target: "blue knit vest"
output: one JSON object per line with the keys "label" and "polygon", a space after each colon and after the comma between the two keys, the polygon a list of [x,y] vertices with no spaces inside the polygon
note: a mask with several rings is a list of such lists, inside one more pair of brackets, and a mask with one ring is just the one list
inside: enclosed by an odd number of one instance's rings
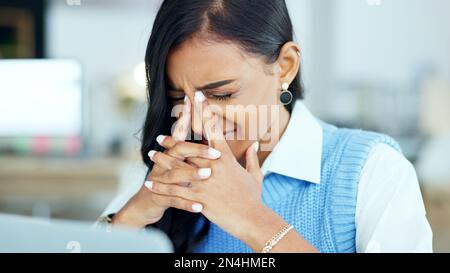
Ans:
{"label": "blue knit vest", "polygon": [[[311,244],[322,253],[335,253],[356,252],[355,239],[356,235],[355,216],[358,184],[362,169],[371,150],[376,144],[383,143],[389,145],[400,152],[400,147],[393,139],[385,135],[360,130],[340,129],[334,126],[320,122],[323,129],[323,148],[321,166],[321,184],[316,184],[273,173],[264,176],[262,196],[263,202],[289,223]],[[214,223],[210,223],[210,227],[207,234],[194,249],[194,252],[223,253],[227,252],[238,253],[247,253],[252,251],[245,243],[228,234]]]}

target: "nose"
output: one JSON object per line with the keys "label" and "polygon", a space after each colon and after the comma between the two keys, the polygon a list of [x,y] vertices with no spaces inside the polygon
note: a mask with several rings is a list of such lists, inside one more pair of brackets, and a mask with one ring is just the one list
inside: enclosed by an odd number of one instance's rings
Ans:
{"label": "nose", "polygon": [[[197,138],[196,141],[200,137],[208,140],[209,137],[203,126],[206,121],[209,126],[213,126],[215,129],[212,130],[219,130],[222,132],[224,124],[223,119],[224,119],[223,110],[219,105],[213,104],[208,103],[207,99],[201,91],[197,91],[194,96],[193,108],[192,115],[192,130]],[[207,115],[204,114],[208,111]],[[210,117],[208,116],[213,115]]]}

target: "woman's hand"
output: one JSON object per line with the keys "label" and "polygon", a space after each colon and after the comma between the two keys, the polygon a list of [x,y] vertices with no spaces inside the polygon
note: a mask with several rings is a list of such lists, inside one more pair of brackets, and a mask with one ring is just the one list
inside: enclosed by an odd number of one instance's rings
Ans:
{"label": "woman's hand", "polygon": [[[200,171],[188,163],[184,162],[187,157],[195,157],[214,160],[221,156],[220,152],[205,145],[184,142],[189,131],[191,119],[190,111],[191,107],[189,100],[186,100],[181,116],[175,126],[173,136],[167,141],[176,142],[163,153],[152,151],[149,154],[150,159],[157,161],[149,175],[150,177],[155,176],[169,176],[168,171],[171,171],[171,183],[178,187],[185,187],[189,185],[184,181],[177,179],[180,172],[185,175],[190,175],[194,178],[203,179],[196,174]],[[147,181],[140,189],[113,218],[113,224],[124,225],[139,228],[155,223],[161,219],[165,211],[169,207],[173,207],[197,213],[201,211],[201,205],[190,200],[186,200],[179,197],[162,195],[148,191],[152,186],[152,181]],[[156,140],[161,143],[164,141],[161,136]]]}
{"label": "woman's hand", "polygon": [[212,160],[216,159],[221,156],[219,152],[207,146],[203,145],[185,142],[178,142],[171,148],[166,150],[164,153],[151,151],[150,158],[159,164],[155,164],[153,169],[148,178],[148,181],[141,188],[136,195],[134,195],[124,207],[113,219],[114,224],[126,225],[139,228],[155,223],[161,219],[166,209],[172,207],[196,213],[201,212],[202,208],[200,204],[191,200],[187,200],[177,196],[160,194],[151,191],[152,185],[151,177],[156,176],[161,177],[165,177],[167,182],[175,187],[186,188],[190,186],[189,180],[182,180],[178,177],[188,177],[192,179],[205,179],[200,174],[205,171],[195,167],[183,161],[188,157],[197,157]]}
{"label": "woman's hand", "polygon": [[[202,212],[208,219],[236,237],[243,239],[248,236],[249,229],[254,227],[255,217],[260,217],[269,210],[264,207],[261,199],[262,183],[263,178],[257,155],[258,143],[254,143],[246,152],[246,168],[242,167],[235,158],[224,137],[222,129],[215,120],[213,115],[209,110],[206,100],[198,101],[197,109],[203,109],[202,120],[204,129],[209,138],[209,143],[216,149],[220,151],[222,155],[219,159],[211,160],[198,157],[190,157],[186,160],[191,163],[190,167],[181,166],[163,173],[154,173],[149,177],[152,182],[152,191],[158,195],[173,196],[184,202],[184,204],[172,203],[178,207],[186,209],[191,204],[189,200],[202,205]],[[167,137],[159,144],[169,150],[182,144],[171,137]],[[154,163],[160,166],[165,165],[165,156],[153,156]],[[192,185],[188,188],[177,185],[178,183],[190,181]],[[191,167],[192,165],[200,167],[199,169]]]}
{"label": "woman's hand", "polygon": [[[263,176],[259,164],[257,153],[259,144],[256,142],[246,150],[246,169],[242,167],[235,158],[228,145],[223,134],[223,130],[210,110],[203,95],[196,93],[196,109],[203,109],[201,114],[203,126],[210,145],[222,153],[219,159],[213,160],[197,157],[187,157],[186,161],[199,169],[180,166],[180,168],[169,170],[161,174],[151,174],[151,192],[172,199],[172,205],[189,210],[192,200],[199,206],[197,211],[201,211],[208,219],[245,243],[256,252],[261,251],[266,241],[279,232],[281,228],[287,225],[286,221],[262,203],[261,197]],[[315,248],[304,239],[298,232],[292,231],[271,251],[276,252],[316,252]],[[175,138],[159,138],[160,145],[169,150],[181,144]],[[163,157],[152,157],[156,165],[164,165]],[[176,183],[190,181],[190,187],[183,187]]]}

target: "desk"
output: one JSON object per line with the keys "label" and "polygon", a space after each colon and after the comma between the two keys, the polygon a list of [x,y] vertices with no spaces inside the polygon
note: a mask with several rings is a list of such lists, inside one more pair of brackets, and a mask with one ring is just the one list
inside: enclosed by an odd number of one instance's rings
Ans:
{"label": "desk", "polygon": [[59,159],[8,157],[0,157],[0,212],[10,213],[31,214],[37,206],[50,208],[51,216],[84,220],[95,218],[112,198],[116,193],[119,179],[120,169],[125,160],[118,158],[86,159],[69,159],[63,158]]}

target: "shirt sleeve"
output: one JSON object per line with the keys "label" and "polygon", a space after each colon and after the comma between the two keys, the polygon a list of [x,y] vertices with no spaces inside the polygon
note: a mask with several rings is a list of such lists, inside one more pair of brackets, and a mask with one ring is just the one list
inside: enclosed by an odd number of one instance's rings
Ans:
{"label": "shirt sleeve", "polygon": [[133,196],[139,191],[140,187],[136,187],[134,184],[129,187],[129,189],[125,191],[118,194],[108,205],[101,215],[101,216],[105,216],[113,214],[115,214],[120,211]]}
{"label": "shirt sleeve", "polygon": [[132,164],[123,169],[123,174],[120,179],[122,181],[119,185],[118,193],[112,201],[108,205],[101,215],[102,216],[118,213],[134,195],[139,191],[142,186],[143,182],[143,177],[145,177],[147,172],[146,168],[138,164]]}
{"label": "shirt sleeve", "polygon": [[362,171],[358,189],[358,194],[355,219],[356,223],[356,250],[361,253],[374,252],[432,252],[432,231],[426,217],[426,213],[416,173],[412,164],[400,153],[388,145],[378,144],[372,150]]}

